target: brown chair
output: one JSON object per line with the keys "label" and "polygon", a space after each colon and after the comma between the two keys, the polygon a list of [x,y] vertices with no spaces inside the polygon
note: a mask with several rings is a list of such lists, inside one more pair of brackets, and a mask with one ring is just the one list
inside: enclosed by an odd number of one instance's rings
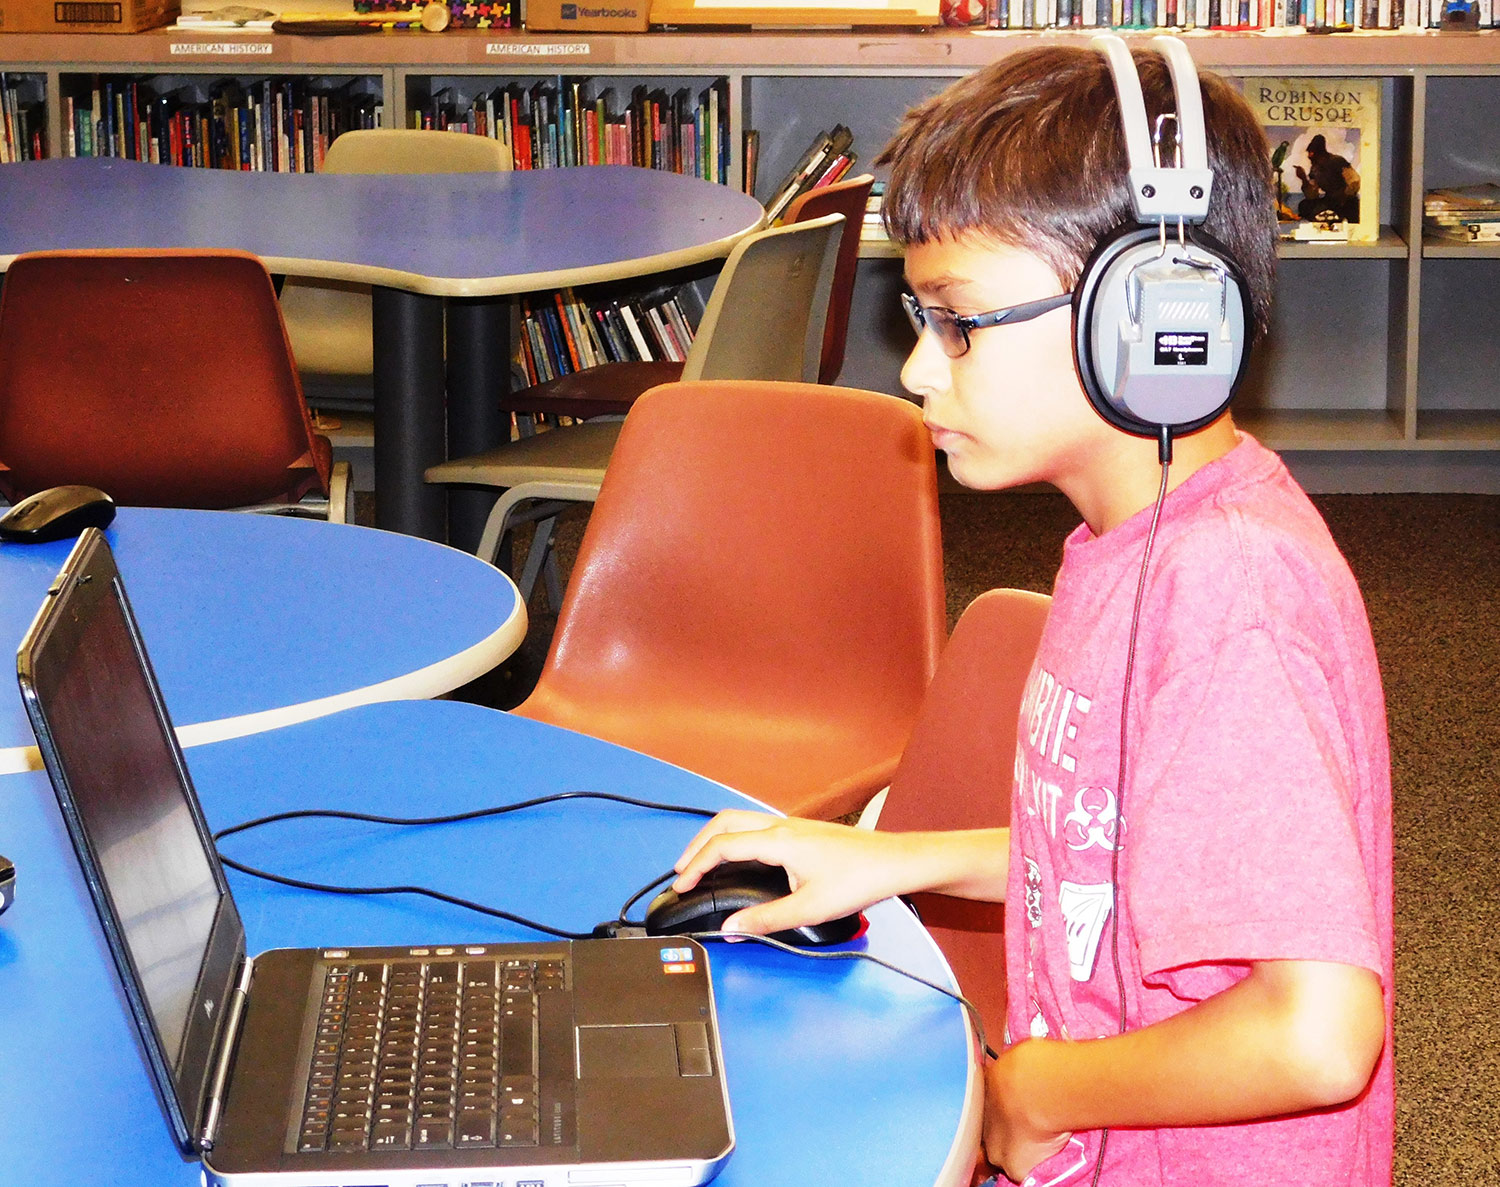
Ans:
{"label": "brown chair", "polygon": [[348,464],[332,465],[330,445],[311,426],[270,277],[257,257],[237,251],[121,250],[35,253],[16,258],[0,291],[0,494],[12,501],[53,485],[80,483],[100,487],[121,504],[291,511],[310,498],[323,501],[330,519],[347,516]]}
{"label": "brown chair", "polygon": [[[1004,827],[1008,825],[1022,697],[1052,599],[1045,595],[1016,589],[995,589],[980,596],[964,611],[943,653],[910,738],[879,809],[875,827],[892,832]],[[991,1046],[997,1047],[1005,1025],[1005,961],[1002,905],[933,894],[912,895],[913,905],[947,958],[960,987],[980,1011]]]}
{"label": "brown chair", "polygon": [[538,685],[516,712],[628,746],[710,777],[789,813],[832,818],[855,810],[890,779],[936,662],[944,633],[944,588],[933,455],[917,409],[905,400],[871,392],[790,382],[718,381],[668,384],[643,395],[626,418],[583,540]]}
{"label": "brown chair", "polygon": [[[813,380],[817,374],[825,321],[843,221],[833,215],[745,235],[731,251],[711,293],[699,330],[681,370],[685,379]],[[490,511],[476,552],[484,560],[499,564],[509,530],[521,522],[539,523],[517,585],[527,603],[540,575],[554,608],[563,600],[550,550],[555,514],[570,502],[591,502],[597,496],[620,426],[616,416],[506,442],[483,453],[442,463],[425,471],[427,482],[506,489]]]}
{"label": "brown chair", "polygon": [[871,175],[865,174],[806,192],[794,200],[788,208],[784,222],[793,223],[817,218],[834,213],[843,214],[846,220],[836,264],[819,372],[819,383],[835,384],[843,367],[853,289],[856,280],[861,236],[867,202],[874,180]]}
{"label": "brown chair", "polygon": [[[579,371],[508,394],[501,399],[502,409],[522,415],[548,414],[587,419],[601,415],[623,415],[640,394],[659,384],[700,376],[684,371],[684,363],[654,361],[609,363]],[[817,381],[833,384],[842,368],[852,295],[857,269],[860,237],[867,199],[874,179],[868,174],[805,193],[790,206],[781,226],[810,221],[832,214],[844,215],[830,293]],[[716,378],[736,377],[732,371],[716,371],[703,377]]]}

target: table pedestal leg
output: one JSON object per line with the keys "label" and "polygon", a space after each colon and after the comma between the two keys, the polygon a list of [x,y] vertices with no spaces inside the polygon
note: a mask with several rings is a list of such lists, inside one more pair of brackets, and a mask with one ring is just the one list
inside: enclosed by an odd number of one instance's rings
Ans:
{"label": "table pedestal leg", "polygon": [[376,525],[381,528],[440,541],[445,538],[446,502],[444,489],[424,483],[423,470],[445,459],[445,397],[443,355],[443,299],[376,286],[373,291],[375,431],[374,446]]}
{"label": "table pedestal leg", "polygon": [[[510,416],[499,408],[500,397],[510,390],[510,313],[508,301],[500,298],[449,299],[447,309],[448,457],[464,457],[496,447],[509,439]],[[450,488],[448,498],[449,540],[456,547],[470,552],[477,547],[485,520],[499,493],[495,490]]]}

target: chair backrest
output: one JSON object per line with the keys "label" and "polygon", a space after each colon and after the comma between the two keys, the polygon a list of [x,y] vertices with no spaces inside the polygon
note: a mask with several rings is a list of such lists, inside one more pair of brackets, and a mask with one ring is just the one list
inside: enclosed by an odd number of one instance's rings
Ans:
{"label": "chair backrest", "polygon": [[860,242],[867,202],[874,180],[873,175],[865,174],[808,191],[790,203],[784,221],[791,224],[835,213],[844,215],[845,221],[841,234],[822,346],[818,382],[826,384],[836,383],[844,362],[852,296],[858,268]]}
{"label": "chair backrest", "polygon": [[512,165],[510,153],[501,141],[484,136],[448,131],[405,129],[358,129],[342,133],[328,145],[321,168],[326,173],[361,174],[405,174],[509,171]]}
{"label": "chair backrest", "polygon": [[682,372],[682,380],[713,379],[781,380],[815,382],[819,375],[822,344],[843,221],[841,215],[830,216],[769,229],[745,237],[735,244],[712,290]]}
{"label": "chair backrest", "polygon": [[834,742],[842,723],[861,720],[892,726],[905,739],[941,650],[945,627],[941,543],[931,446],[915,405],[894,396],[851,389],[786,382],[697,381],[662,385],[642,395],[625,419],[578,555],[530,712],[548,718],[544,703],[588,703],[595,722],[650,706],[689,736],[700,726],[764,739],[779,723],[799,719],[799,737],[823,729]]}
{"label": "chair backrest", "polygon": [[328,493],[330,449],[312,430],[270,277],[256,256],[234,251],[128,251],[40,252],[15,259],[0,290],[0,492],[12,500],[53,485],[79,483],[100,487],[122,504],[227,508]]}
{"label": "chair backrest", "polygon": [[[1022,697],[1052,599],[1045,595],[1016,589],[995,589],[980,596],[964,611],[942,655],[876,825],[887,832],[1004,827],[1008,825]],[[993,1046],[1003,1031],[1005,1008],[1005,958],[1002,906],[931,894],[914,895],[914,906],[948,959],[961,989],[978,1007]]]}

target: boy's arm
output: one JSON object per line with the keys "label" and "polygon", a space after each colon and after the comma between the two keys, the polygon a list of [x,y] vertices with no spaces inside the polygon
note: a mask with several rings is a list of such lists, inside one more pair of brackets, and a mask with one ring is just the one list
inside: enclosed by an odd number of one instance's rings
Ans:
{"label": "boy's arm", "polygon": [[758,861],[782,866],[787,872],[793,892],[778,900],[737,913],[724,921],[724,929],[764,934],[853,913],[886,898],[923,890],[976,899],[1003,902],[1009,866],[1009,829],[917,833],[883,832],[824,822],[744,811],[729,811],[718,814],[693,839],[678,862],[674,890],[687,890],[708,870],[723,861]]}
{"label": "boy's arm", "polygon": [[985,1147],[988,1158],[1018,1183],[1072,1132],[1110,1127],[1155,1128],[1238,1122],[1333,1106],[1353,1099],[1364,1089],[1378,1062],[1384,1044],[1385,1020],[1380,980],[1373,971],[1350,965],[1308,961],[1255,961],[1241,982],[1166,1020],[1122,1035],[1086,1041],[1030,1040],[1011,1047],[987,1068]]}

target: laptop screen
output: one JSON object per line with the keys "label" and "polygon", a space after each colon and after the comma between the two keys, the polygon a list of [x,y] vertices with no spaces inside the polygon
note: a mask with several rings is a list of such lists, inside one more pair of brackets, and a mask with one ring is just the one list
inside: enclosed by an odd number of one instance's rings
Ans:
{"label": "laptop screen", "polygon": [[204,1075],[203,1019],[193,1017],[223,937],[216,932],[227,916],[238,926],[176,743],[105,537],[91,529],[74,550],[22,645],[18,665],[23,694],[48,770],[133,1008],[154,1033],[155,1052],[177,1091],[184,1121],[191,1117]]}
{"label": "laptop screen", "polygon": [[219,889],[199,841],[195,820],[183,797],[169,742],[136,658],[115,582],[109,596],[100,597],[69,653],[50,672],[53,687],[43,694],[49,727],[103,880],[108,890],[156,1027],[170,1053],[179,1052],[193,993],[218,909]]}

